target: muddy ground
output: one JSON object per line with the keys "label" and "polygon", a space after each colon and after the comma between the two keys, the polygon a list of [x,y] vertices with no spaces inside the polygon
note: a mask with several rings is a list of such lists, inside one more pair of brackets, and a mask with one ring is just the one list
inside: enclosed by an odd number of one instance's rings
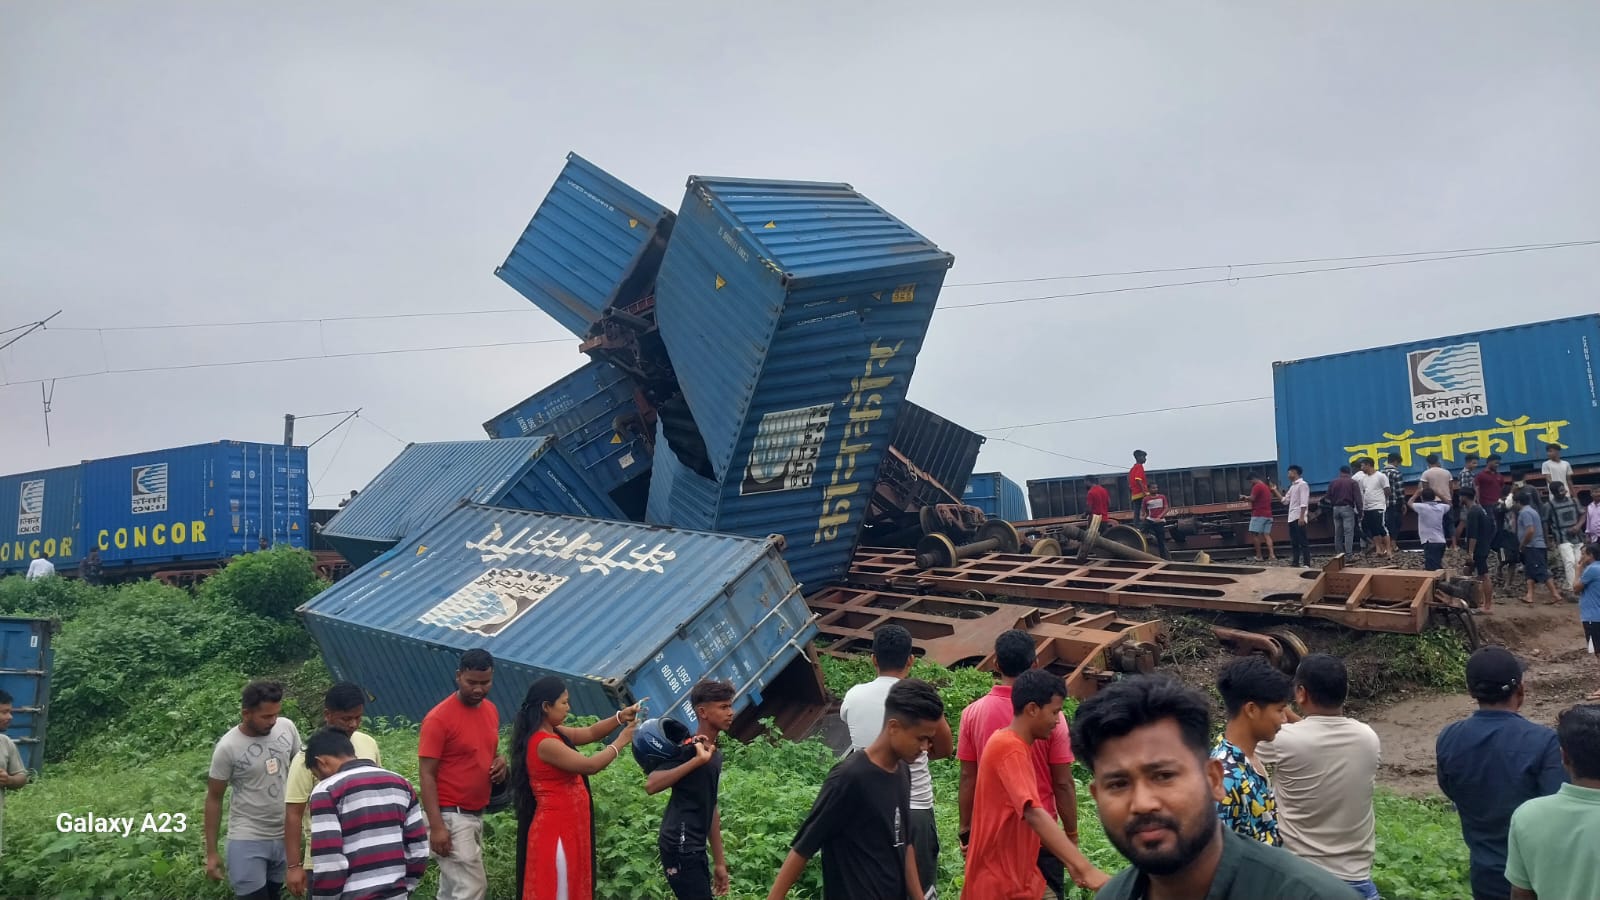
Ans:
{"label": "muddy ground", "polygon": [[[1453,691],[1383,683],[1393,662],[1382,657],[1395,651],[1393,640],[1356,636],[1338,629],[1296,625],[1312,651],[1334,652],[1345,657],[1352,677],[1351,714],[1371,725],[1380,736],[1383,760],[1379,784],[1410,796],[1438,793],[1434,765],[1434,741],[1444,725],[1469,715],[1476,706],[1463,688]],[[1536,594],[1536,606],[1522,604],[1523,580],[1515,575],[1510,586],[1497,586],[1493,614],[1474,616],[1482,642],[1506,645],[1527,662],[1527,704],[1522,713],[1536,722],[1553,725],[1557,714],[1600,686],[1600,664],[1586,652],[1576,603],[1547,606],[1548,593]],[[1217,650],[1204,622],[1192,619],[1174,620],[1174,655],[1162,667],[1194,685],[1214,684],[1216,672],[1231,656]],[[1421,569],[1420,553],[1403,553],[1393,560],[1358,558],[1350,563],[1354,567]],[[1455,575],[1457,560],[1453,555],[1446,562]]]}

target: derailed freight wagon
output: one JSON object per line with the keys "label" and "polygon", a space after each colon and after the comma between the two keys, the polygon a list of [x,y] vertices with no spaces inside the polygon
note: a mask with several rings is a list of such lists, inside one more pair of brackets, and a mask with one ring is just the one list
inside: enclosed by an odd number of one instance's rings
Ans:
{"label": "derailed freight wagon", "polygon": [[605,716],[646,696],[649,715],[671,715],[693,726],[695,716],[686,699],[700,678],[729,678],[737,689],[738,733],[750,734],[759,716],[774,715],[787,733],[800,734],[821,715],[824,701],[818,668],[808,645],[816,635],[815,624],[773,541],[466,504],[299,608],[334,677],[358,682],[371,694],[370,714],[419,720],[454,688],[453,676],[461,653],[481,646],[497,659],[491,697],[507,722],[533,680],[553,673],[568,682],[573,714]]}
{"label": "derailed freight wagon", "polygon": [[1299,464],[1313,491],[1323,490],[1342,466],[1363,455],[1380,459],[1397,452],[1406,481],[1413,483],[1433,453],[1454,473],[1468,453],[1502,456],[1502,473],[1538,472],[1549,443],[1565,447],[1564,457],[1576,467],[1600,467],[1600,315],[1587,315],[1273,364],[1278,454],[1283,465]]}
{"label": "derailed freight wagon", "polygon": [[704,447],[657,440],[648,521],[752,535],[782,534],[791,571],[810,591],[842,577],[846,571],[895,428],[934,305],[953,257],[847,185],[696,177],[690,183],[656,282],[656,320]]}
{"label": "derailed freight wagon", "polygon": [[582,468],[561,449],[553,436],[540,436],[499,440],[437,442],[410,445],[323,527],[321,537],[356,567],[364,565],[399,543],[427,528],[463,501],[522,509],[619,520],[623,515],[609,497],[590,482]]}

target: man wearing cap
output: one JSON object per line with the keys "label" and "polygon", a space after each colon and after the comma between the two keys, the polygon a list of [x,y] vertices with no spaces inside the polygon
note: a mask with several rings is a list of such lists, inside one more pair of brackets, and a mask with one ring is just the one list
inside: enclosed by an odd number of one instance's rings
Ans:
{"label": "man wearing cap", "polygon": [[1512,814],[1526,800],[1554,794],[1566,780],[1558,737],[1553,729],[1528,721],[1518,713],[1525,700],[1522,663],[1506,648],[1492,645],[1475,651],[1466,667],[1467,687],[1479,706],[1478,712],[1443,729],[1436,741],[1437,777],[1441,790],[1456,805],[1470,858],[1470,880],[1474,900],[1510,900],[1512,889],[1505,876],[1508,831]]}

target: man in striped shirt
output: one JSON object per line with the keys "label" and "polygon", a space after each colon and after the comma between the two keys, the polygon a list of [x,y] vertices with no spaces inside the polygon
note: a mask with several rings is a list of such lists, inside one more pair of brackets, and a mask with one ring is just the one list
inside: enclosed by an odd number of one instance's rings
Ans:
{"label": "man in striped shirt", "polygon": [[309,797],[312,820],[312,857],[311,896],[317,900],[377,900],[409,897],[425,874],[429,856],[428,833],[420,802],[410,783],[403,777],[357,757],[349,735],[332,727],[322,729],[308,741],[304,754],[306,766],[322,779]]}

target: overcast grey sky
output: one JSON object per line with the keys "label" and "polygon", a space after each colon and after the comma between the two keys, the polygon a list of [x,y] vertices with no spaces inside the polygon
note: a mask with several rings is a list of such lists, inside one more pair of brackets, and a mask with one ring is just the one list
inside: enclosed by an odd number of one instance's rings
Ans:
{"label": "overcast grey sky", "polygon": [[[35,379],[114,369],[567,336],[492,274],[573,149],[676,210],[688,174],[846,181],[957,256],[950,282],[1600,238],[1599,6],[1590,3],[1068,4],[890,3],[674,4],[6,2],[0,5],[0,329],[64,310],[58,320],[0,355],[0,472],[218,439],[281,440],[282,416],[364,407],[371,421],[407,441],[482,438],[481,422],[582,363],[575,342],[59,380],[47,443]],[[1594,311],[1600,247],[936,313],[910,398],[974,429],[1271,394],[1271,361]],[[1149,449],[1155,468],[1274,457],[1270,401],[1014,431],[1014,441],[1121,468],[1134,445]],[[311,472],[321,506],[368,480],[401,446],[377,428],[356,422],[312,450]],[[65,330],[489,308],[511,312],[465,318],[149,331]],[[978,464],[1022,480],[1101,468],[991,440]],[[1192,278],[1160,276],[945,289],[940,305]],[[302,422],[302,441],[334,422]]]}

